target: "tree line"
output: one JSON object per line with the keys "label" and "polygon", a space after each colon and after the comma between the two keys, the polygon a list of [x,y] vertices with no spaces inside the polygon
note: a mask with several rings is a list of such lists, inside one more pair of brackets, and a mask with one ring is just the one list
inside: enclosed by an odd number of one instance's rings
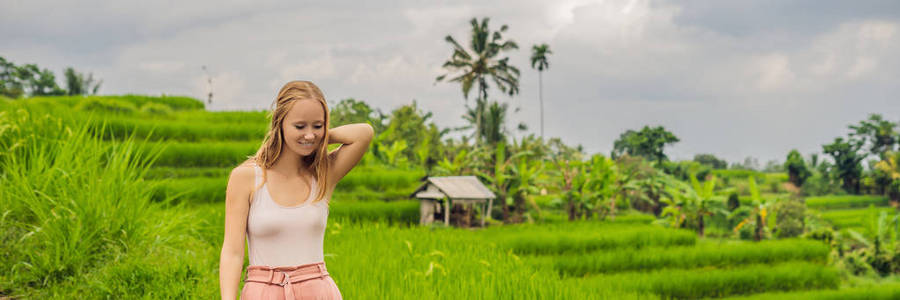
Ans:
{"label": "tree line", "polygon": [[65,88],[60,87],[56,81],[56,75],[50,70],[34,64],[18,65],[0,56],[0,96],[15,99],[26,97],[43,96],[78,95],[94,95],[99,91],[102,81],[94,78],[92,74],[84,74],[68,66],[63,72]]}

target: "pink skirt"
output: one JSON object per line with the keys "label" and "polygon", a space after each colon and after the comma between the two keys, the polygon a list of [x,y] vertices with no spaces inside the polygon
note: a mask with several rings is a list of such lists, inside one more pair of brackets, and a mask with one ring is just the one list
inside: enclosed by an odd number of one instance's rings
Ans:
{"label": "pink skirt", "polygon": [[240,299],[275,299],[280,300],[311,299],[343,299],[337,286],[326,270],[324,262],[296,266],[275,267],[252,265],[248,267],[244,286],[241,291]]}

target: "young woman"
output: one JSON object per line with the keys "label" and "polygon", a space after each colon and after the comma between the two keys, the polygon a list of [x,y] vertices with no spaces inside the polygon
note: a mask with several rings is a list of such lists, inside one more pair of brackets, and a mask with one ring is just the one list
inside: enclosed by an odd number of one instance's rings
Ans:
{"label": "young woman", "polygon": [[[313,83],[306,81],[293,81],[286,84],[278,93],[270,127],[262,145],[256,154],[231,172],[226,192],[225,234],[220,259],[220,285],[222,299],[235,299],[243,265],[245,237],[249,252],[249,264],[244,286],[240,293],[241,299],[340,299],[341,295],[335,283],[327,272],[323,259],[323,242],[328,213],[329,201],[337,182],[355,166],[366,151],[373,136],[373,128],[367,124],[352,124],[329,129],[329,113],[323,94]],[[329,153],[326,146],[337,143],[341,146]]]}

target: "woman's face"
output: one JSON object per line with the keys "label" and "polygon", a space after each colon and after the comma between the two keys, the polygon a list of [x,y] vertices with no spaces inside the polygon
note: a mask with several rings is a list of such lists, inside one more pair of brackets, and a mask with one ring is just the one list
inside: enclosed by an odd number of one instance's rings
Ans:
{"label": "woman's face", "polygon": [[323,141],[323,137],[325,130],[325,113],[321,104],[315,100],[304,99],[294,102],[293,106],[288,112],[282,124],[282,128],[287,148],[302,156],[308,156],[315,152]]}

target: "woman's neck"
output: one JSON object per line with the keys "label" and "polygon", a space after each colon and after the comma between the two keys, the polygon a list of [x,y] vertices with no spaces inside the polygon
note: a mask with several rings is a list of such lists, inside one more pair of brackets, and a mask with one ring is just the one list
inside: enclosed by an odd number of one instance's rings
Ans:
{"label": "woman's neck", "polygon": [[283,149],[279,157],[270,169],[286,176],[295,177],[301,177],[305,174],[311,173],[309,170],[309,166],[301,156],[289,150]]}

